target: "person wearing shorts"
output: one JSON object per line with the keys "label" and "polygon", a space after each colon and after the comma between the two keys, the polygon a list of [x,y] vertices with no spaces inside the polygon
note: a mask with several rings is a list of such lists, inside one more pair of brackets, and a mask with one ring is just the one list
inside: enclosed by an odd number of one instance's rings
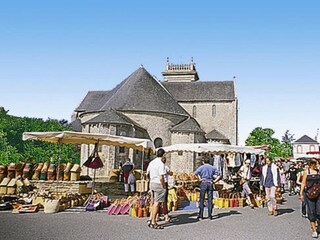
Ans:
{"label": "person wearing shorts", "polygon": [[151,218],[151,222],[147,225],[151,228],[156,229],[163,229],[163,225],[158,225],[156,221],[157,214],[159,210],[159,204],[164,202],[165,201],[166,193],[166,188],[165,183],[164,176],[166,172],[165,166],[162,160],[163,155],[164,156],[165,152],[162,148],[157,151],[157,157],[149,163],[147,170],[147,174],[149,175],[150,179],[150,189],[152,192],[153,200],[153,204],[151,213],[152,217]]}

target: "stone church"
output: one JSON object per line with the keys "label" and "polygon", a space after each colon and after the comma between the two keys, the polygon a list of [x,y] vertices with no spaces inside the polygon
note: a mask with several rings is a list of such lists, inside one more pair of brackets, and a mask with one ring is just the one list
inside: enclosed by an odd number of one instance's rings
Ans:
{"label": "stone church", "polygon": [[[73,125],[78,131],[93,133],[105,133],[131,137],[152,139],[156,147],[165,146],[180,143],[194,143],[217,142],[227,144],[238,144],[238,103],[235,92],[235,81],[201,81],[193,61],[189,64],[172,64],[168,62],[165,69],[162,73],[163,81],[157,80],[142,66],[135,71],[111,90],[101,91],[89,91],[72,115]],[[143,154],[137,151],[120,147],[106,146],[99,146],[99,154],[104,163],[104,168],[98,171],[97,176],[102,177],[107,176],[110,170],[119,167],[119,163],[127,156],[133,160],[137,168],[141,168],[142,156],[146,159],[150,158],[150,154]],[[167,154],[167,163],[174,172],[192,172],[200,163],[200,156],[194,153],[179,152]],[[81,150],[81,163],[85,162],[94,146],[82,145]]]}

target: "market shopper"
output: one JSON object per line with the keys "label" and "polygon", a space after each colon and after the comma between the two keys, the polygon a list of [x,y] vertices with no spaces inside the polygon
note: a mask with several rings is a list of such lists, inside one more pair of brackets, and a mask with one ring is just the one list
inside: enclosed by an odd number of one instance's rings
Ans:
{"label": "market shopper", "polygon": [[166,189],[164,177],[166,173],[165,166],[163,162],[162,161],[162,157],[164,157],[165,152],[162,148],[157,151],[157,157],[149,163],[147,170],[147,174],[149,175],[150,179],[150,189],[152,192],[153,200],[153,204],[151,214],[151,222],[147,225],[151,228],[156,229],[163,229],[163,226],[157,224],[157,215],[159,211],[159,204],[164,202],[165,200],[166,193]]}
{"label": "market shopper", "polygon": [[300,191],[300,197],[301,201],[305,201],[306,203],[307,208],[308,218],[309,219],[312,231],[312,235],[313,239],[318,237],[316,221],[320,218],[320,177],[319,170],[317,167],[317,161],[313,159],[309,161],[309,167],[305,172],[304,170],[303,178]]}
{"label": "market shopper", "polygon": [[277,162],[276,165],[279,169],[280,177],[280,184],[279,188],[280,186],[283,194],[285,191],[285,186],[287,183],[287,175],[286,171],[287,172],[285,168],[281,162]]}
{"label": "market shopper", "polygon": [[289,190],[289,195],[291,196],[296,194],[296,184],[298,171],[295,165],[296,164],[291,164],[288,172],[289,176],[289,186],[288,184]]}
{"label": "market shopper", "polygon": [[270,158],[266,158],[266,164],[263,168],[262,171],[262,175],[260,181],[260,187],[262,191],[264,186],[266,194],[266,198],[268,205],[268,215],[272,215],[277,216],[278,212],[277,211],[277,207],[275,195],[277,188],[279,189],[280,187],[280,172],[278,167],[273,162]]}
{"label": "market shopper", "polygon": [[247,202],[250,207],[253,208],[254,208],[254,206],[251,200],[252,194],[252,192],[249,186],[250,181],[251,177],[250,161],[248,158],[245,162],[245,164],[239,169],[238,174],[241,177],[240,184],[242,188],[242,190],[241,194],[242,198],[247,198]]}
{"label": "market shopper", "polygon": [[135,191],[135,180],[133,172],[134,170],[134,165],[130,160],[130,158],[126,158],[124,163],[121,168],[123,177],[125,192],[128,197],[129,193],[129,184],[130,186],[131,193],[134,193]]}
{"label": "market shopper", "polygon": [[165,173],[164,177],[166,192],[164,202],[162,204],[162,214],[163,214],[165,218],[165,222],[169,223],[172,222],[171,218],[169,217],[168,210],[168,201],[169,185],[168,186],[169,176],[173,176],[173,173],[166,164],[166,157],[162,157],[162,159],[161,159],[165,166]]}
{"label": "market shopper", "polygon": [[201,180],[200,191],[200,200],[199,213],[197,219],[202,221],[203,217],[204,209],[205,193],[207,193],[208,197],[208,217],[211,221],[212,217],[212,213],[213,203],[212,205],[213,197],[213,184],[214,184],[219,181],[221,177],[220,173],[217,168],[209,164],[209,160],[207,157],[203,159],[203,165],[201,166],[195,171],[195,175],[199,176]]}
{"label": "market shopper", "polygon": [[[302,171],[298,169],[297,179],[296,181],[297,189],[299,189],[299,194],[301,194],[301,188],[304,172],[307,168],[302,168]],[[300,198],[302,203],[301,204],[301,213],[302,217],[307,217],[307,209],[306,204],[305,197],[302,198],[304,199]],[[305,193],[305,191],[302,191],[303,196]],[[300,167],[302,167],[302,165],[299,166],[299,163],[298,166]]]}

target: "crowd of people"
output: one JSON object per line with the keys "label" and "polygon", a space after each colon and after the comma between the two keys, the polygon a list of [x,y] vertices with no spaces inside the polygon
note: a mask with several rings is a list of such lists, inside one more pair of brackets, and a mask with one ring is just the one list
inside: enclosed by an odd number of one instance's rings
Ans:
{"label": "crowd of people", "polygon": [[[276,195],[277,192],[287,192],[289,196],[299,195],[301,202],[301,215],[310,221],[312,232],[312,237],[318,238],[317,227],[317,221],[320,216],[320,162],[314,159],[306,162],[299,161],[297,162],[291,162],[287,159],[275,161],[269,158],[263,158],[261,169],[258,171],[260,178],[260,191],[264,193],[267,204],[269,216],[278,216],[278,210]],[[168,195],[168,176],[173,174],[166,164],[165,152],[162,148],[157,151],[157,157],[149,163],[146,172],[150,180],[150,190],[153,200],[152,210],[148,224],[149,227],[155,229],[164,229],[163,225],[158,223],[160,214],[164,214],[166,222],[171,222],[166,206]],[[201,166],[193,173],[198,176],[200,181],[200,188],[199,211],[197,218],[199,221],[204,219],[205,195],[208,197],[208,202],[212,202],[215,183],[219,181],[222,177],[219,171],[215,166],[211,165],[208,158],[204,157]],[[255,168],[251,168],[249,159],[247,159],[239,169],[237,173],[240,177],[241,195],[247,199],[247,204],[254,209],[250,180],[252,175],[257,173]],[[127,193],[130,184],[129,177],[135,167],[128,158],[126,162],[122,167],[124,174],[125,189]],[[213,219],[213,206],[208,203],[208,218]]]}

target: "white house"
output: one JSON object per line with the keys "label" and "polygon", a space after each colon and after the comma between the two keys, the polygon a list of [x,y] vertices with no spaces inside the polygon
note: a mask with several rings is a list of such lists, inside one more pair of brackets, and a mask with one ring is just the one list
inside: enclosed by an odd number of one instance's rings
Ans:
{"label": "white house", "polygon": [[319,151],[319,143],[315,140],[306,135],[304,135],[293,143],[293,154],[294,158],[307,157],[319,157],[319,155],[312,155],[306,153],[310,152],[314,152]]}

